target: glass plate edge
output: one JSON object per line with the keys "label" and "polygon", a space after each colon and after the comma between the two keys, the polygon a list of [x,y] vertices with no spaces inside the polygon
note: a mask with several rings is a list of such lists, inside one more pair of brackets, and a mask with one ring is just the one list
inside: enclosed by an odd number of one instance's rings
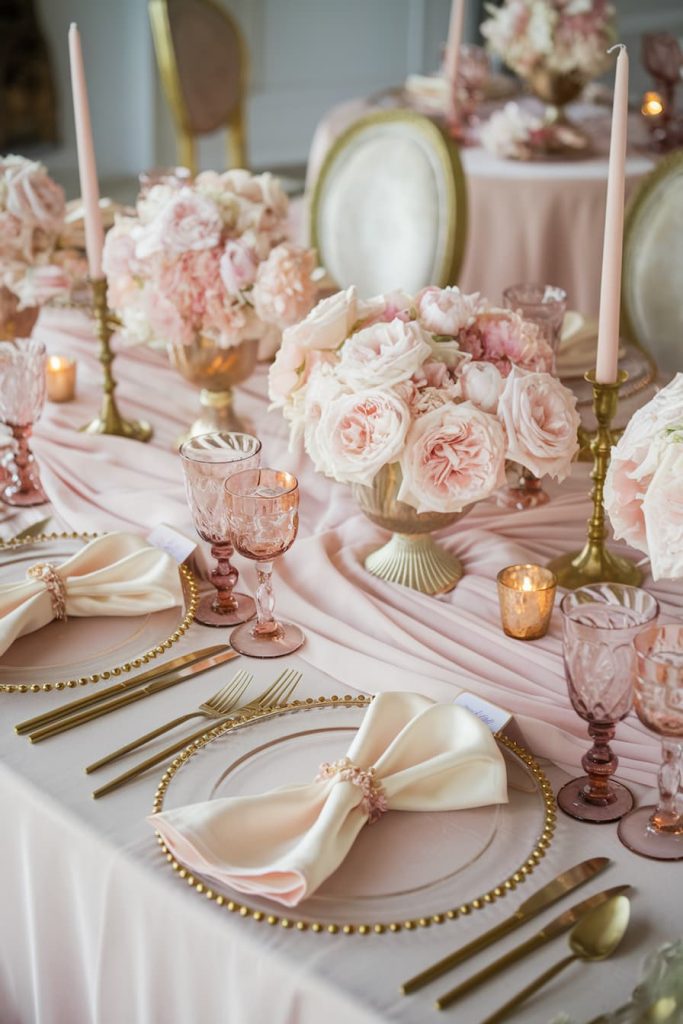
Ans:
{"label": "glass plate edge", "polygon": [[[310,931],[317,934],[346,935],[389,934],[442,924],[484,908],[514,890],[531,875],[551,845],[556,825],[556,805],[551,783],[532,754],[514,740],[498,732],[495,738],[519,759],[537,784],[544,802],[544,825],[529,855],[516,870],[491,889],[466,903],[429,916],[389,922],[384,921],[342,925],[331,921],[312,921],[275,913],[267,913],[246,903],[225,897],[197,878],[169,850],[160,834],[155,831],[160,852],[176,875],[198,894],[242,918],[299,931]],[[189,745],[171,762],[162,776],[155,794],[152,813],[162,812],[166,792],[175,774],[203,747],[235,728],[249,725],[259,720],[294,711],[309,710],[316,707],[366,707],[373,701],[371,696],[333,695],[329,697],[309,698],[274,707],[267,707],[246,716],[236,716],[210,730]]]}
{"label": "glass plate edge", "polygon": [[[166,638],[152,648],[135,658],[120,665],[84,676],[53,682],[26,684],[0,684],[0,693],[30,693],[60,691],[115,678],[140,667],[149,662],[168,649],[182,637],[194,620],[194,615],[198,601],[198,585],[192,573],[186,566],[181,564],[179,569],[185,602],[185,614],[175,630]],[[58,540],[79,540],[88,542],[103,534],[76,531],[66,532],[38,533],[34,536],[13,538],[8,540],[0,540],[0,552],[27,547]]]}

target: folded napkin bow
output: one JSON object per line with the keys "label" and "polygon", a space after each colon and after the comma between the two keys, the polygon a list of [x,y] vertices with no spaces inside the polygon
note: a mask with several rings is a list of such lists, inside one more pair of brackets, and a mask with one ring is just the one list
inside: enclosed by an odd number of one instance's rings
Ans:
{"label": "folded napkin bow", "polygon": [[148,818],[178,860],[193,871],[242,892],[262,895],[290,907],[312,894],[342,862],[363,826],[387,810],[454,810],[508,802],[505,761],[489,729],[468,710],[454,705],[439,705],[417,694],[385,693],[375,697],[343,761],[323,765],[316,780],[303,785],[280,788],[257,796],[217,799],[156,814]]}
{"label": "folded napkin bow", "polygon": [[112,533],[89,542],[77,554],[60,564],[39,560],[28,569],[26,581],[0,585],[0,655],[4,653],[17,638],[44,626],[54,619],[94,616],[132,616],[165,609],[182,603],[182,588],[177,565],[166,553],[149,545],[137,536],[124,533]]}

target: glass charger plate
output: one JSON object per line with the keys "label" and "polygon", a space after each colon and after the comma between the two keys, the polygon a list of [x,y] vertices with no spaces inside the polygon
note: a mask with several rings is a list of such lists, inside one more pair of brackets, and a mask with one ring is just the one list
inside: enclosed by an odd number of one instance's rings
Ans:
{"label": "glass charger plate", "polygon": [[[442,922],[488,905],[531,873],[550,845],[555,823],[554,800],[550,784],[532,756],[507,737],[497,737],[507,764],[509,804],[450,812],[392,812],[362,830],[346,859],[315,893],[288,914],[279,904],[253,896],[246,905],[241,894],[193,875],[171,855],[158,835],[162,851],[176,872],[199,892],[244,917],[288,927],[345,933],[392,932]],[[246,722],[236,718],[210,731],[179,755],[163,776],[155,799],[154,812],[197,802],[235,795],[251,795],[277,787],[313,780],[321,763],[343,757],[371,699],[362,697],[320,698],[265,711]]]}
{"label": "glass charger plate", "polygon": [[[115,677],[137,668],[161,654],[180,638],[192,622],[197,598],[197,588],[192,574],[183,566],[179,566],[185,599],[183,605],[144,615],[78,618],[72,617],[63,622],[56,621],[15,641],[4,654],[0,666],[0,692],[34,692],[66,689]],[[0,547],[0,585],[24,579],[28,568],[39,561],[50,561],[59,564],[72,556],[96,535],[62,534],[44,534],[18,543],[10,542]]]}

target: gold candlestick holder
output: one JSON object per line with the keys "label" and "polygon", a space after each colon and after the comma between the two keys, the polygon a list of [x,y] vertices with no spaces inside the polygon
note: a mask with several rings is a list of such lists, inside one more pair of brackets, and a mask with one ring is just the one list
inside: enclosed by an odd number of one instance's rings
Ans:
{"label": "gold candlestick holder", "polygon": [[93,297],[93,308],[100,348],[99,360],[102,364],[104,378],[101,414],[81,429],[89,434],[103,434],[121,436],[145,442],[152,438],[152,427],[144,421],[127,420],[122,417],[118,409],[114,395],[116,384],[112,371],[112,363],[115,357],[110,346],[110,339],[117,325],[107,305],[107,283],[105,277],[90,281]]}
{"label": "gold candlestick holder", "polygon": [[610,426],[617,409],[620,388],[628,378],[626,371],[619,371],[617,379],[614,383],[601,383],[596,380],[594,370],[585,373],[585,379],[593,387],[593,408],[597,424],[597,430],[590,444],[593,461],[591,476],[594,484],[591,494],[593,502],[593,512],[588,522],[588,535],[586,543],[581,551],[563,555],[548,563],[548,567],[557,577],[559,585],[572,590],[585,585],[598,582],[607,582],[638,586],[642,580],[642,572],[633,561],[610,552],[605,543],[606,531],[603,499],[604,485],[613,439]]}

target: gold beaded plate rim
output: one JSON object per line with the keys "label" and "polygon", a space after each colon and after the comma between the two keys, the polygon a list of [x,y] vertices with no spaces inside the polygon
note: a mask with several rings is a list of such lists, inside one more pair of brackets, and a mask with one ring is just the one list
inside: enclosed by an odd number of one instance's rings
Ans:
{"label": "gold beaded plate rim", "polygon": [[[184,565],[178,565],[185,602],[185,611],[182,619],[170,635],[145,652],[119,665],[83,676],[51,682],[24,684],[0,684],[0,693],[31,693],[69,690],[81,686],[117,678],[146,664],[163,653],[179,640],[192,624],[198,601],[198,585],[191,571]],[[0,541],[0,552],[18,549],[61,540],[79,540],[85,543],[105,534],[86,532],[53,532],[40,533],[28,538],[19,537]]]}
{"label": "gold beaded plate rim", "polygon": [[[329,921],[310,921],[278,913],[270,913],[214,891],[209,884],[195,877],[192,872],[173,856],[158,831],[154,831],[161,853],[176,875],[200,895],[242,918],[298,931],[310,931],[317,934],[345,935],[392,934],[445,923],[484,908],[514,890],[531,875],[550,847],[556,827],[556,806],[552,787],[546,775],[532,754],[510,737],[497,733],[496,740],[520,760],[538,786],[544,804],[544,823],[528,857],[509,875],[491,889],[468,902],[428,916],[403,920],[346,924]],[[335,695],[295,701],[233,718],[211,729],[186,747],[170,764],[162,776],[155,794],[152,813],[162,812],[166,793],[173,778],[203,747],[236,728],[293,711],[299,711],[322,707],[368,707],[373,698],[362,695]]]}

